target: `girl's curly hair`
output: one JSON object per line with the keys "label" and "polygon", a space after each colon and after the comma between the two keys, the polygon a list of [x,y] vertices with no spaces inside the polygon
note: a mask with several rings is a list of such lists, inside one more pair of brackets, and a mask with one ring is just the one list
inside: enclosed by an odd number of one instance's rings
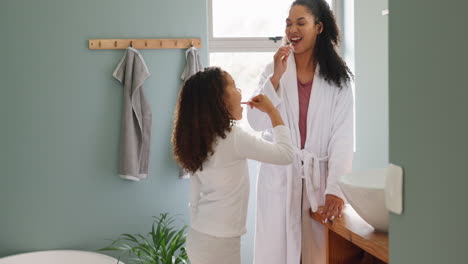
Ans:
{"label": "girl's curly hair", "polygon": [[203,163],[214,153],[214,149],[217,137],[226,138],[226,133],[231,131],[233,124],[233,119],[229,111],[225,102],[225,95],[226,79],[225,72],[217,67],[210,67],[193,75],[185,82],[180,92],[174,118],[174,126],[172,134],[173,152],[175,159],[181,167],[191,173],[195,172],[203,169]]}
{"label": "girl's curly hair", "polygon": [[318,35],[315,47],[314,54],[316,60],[320,66],[320,70],[319,74],[324,77],[327,82],[335,84],[338,87],[343,87],[343,83],[346,83],[352,79],[353,75],[351,71],[335,49],[339,44],[340,40],[339,35],[339,30],[332,12],[328,4],[325,0],[297,0],[292,3],[291,7],[298,5],[306,7],[311,14],[315,17],[315,23],[323,22],[323,29],[322,33]]}

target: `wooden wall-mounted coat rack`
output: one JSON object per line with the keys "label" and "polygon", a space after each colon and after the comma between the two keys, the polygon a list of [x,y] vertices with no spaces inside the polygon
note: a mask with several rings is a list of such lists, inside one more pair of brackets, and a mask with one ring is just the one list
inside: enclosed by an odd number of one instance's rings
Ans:
{"label": "wooden wall-mounted coat rack", "polygon": [[188,48],[192,46],[197,48],[201,48],[201,39],[90,39],[88,45],[89,49],[125,49],[130,46],[139,49],[184,49]]}

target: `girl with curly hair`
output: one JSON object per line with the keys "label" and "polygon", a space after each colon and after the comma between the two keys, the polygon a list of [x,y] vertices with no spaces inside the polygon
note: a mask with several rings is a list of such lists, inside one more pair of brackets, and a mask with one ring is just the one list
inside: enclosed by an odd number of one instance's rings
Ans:
{"label": "girl with curly hair", "polygon": [[172,139],[174,156],[179,165],[191,174],[191,196],[190,200],[191,222],[187,240],[187,253],[192,264],[240,264],[240,238],[246,231],[246,220],[249,191],[249,180],[247,159],[251,159],[281,165],[286,165],[292,162],[292,149],[289,130],[284,124],[278,111],[267,97],[261,94],[251,99],[247,104],[252,108],[257,109],[267,116],[271,122],[274,141],[270,142],[250,134],[237,125],[235,121],[242,119],[241,94],[230,74],[214,66],[196,74],[185,82],[180,93],[175,115],[174,127]]}

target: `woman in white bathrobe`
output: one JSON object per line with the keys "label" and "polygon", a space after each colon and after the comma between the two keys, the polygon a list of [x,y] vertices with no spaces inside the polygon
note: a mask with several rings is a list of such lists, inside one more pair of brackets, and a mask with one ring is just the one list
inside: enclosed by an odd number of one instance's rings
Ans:
{"label": "woman in white bathrobe", "polygon": [[[295,149],[293,165],[283,166],[262,163],[259,170],[257,190],[257,209],[254,260],[254,264],[324,264],[326,260],[325,255],[325,228],[310,218],[309,209],[320,212],[325,222],[340,216],[345,200],[338,184],[339,177],[352,170],[353,146],[353,94],[349,83],[352,78],[352,73],[335,50],[339,40],[339,35],[336,23],[328,4],[323,0],[299,0],[292,4],[286,23],[285,34],[290,45],[281,46],[274,56],[274,62],[268,65],[263,73],[257,92],[267,95],[280,112],[286,124],[291,130],[292,142]],[[264,139],[271,140],[271,128],[267,116],[255,109],[248,109],[248,119],[252,128],[263,133]]]}

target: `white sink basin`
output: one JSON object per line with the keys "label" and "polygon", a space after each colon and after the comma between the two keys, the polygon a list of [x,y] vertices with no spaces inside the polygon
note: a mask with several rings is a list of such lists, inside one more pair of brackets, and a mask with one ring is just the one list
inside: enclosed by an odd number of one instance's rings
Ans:
{"label": "white sink basin", "polygon": [[374,170],[359,171],[353,172],[342,176],[339,182],[341,188],[347,200],[358,214],[363,219],[378,231],[388,232],[388,227],[389,215],[385,201],[385,189],[387,169],[372,169]]}

